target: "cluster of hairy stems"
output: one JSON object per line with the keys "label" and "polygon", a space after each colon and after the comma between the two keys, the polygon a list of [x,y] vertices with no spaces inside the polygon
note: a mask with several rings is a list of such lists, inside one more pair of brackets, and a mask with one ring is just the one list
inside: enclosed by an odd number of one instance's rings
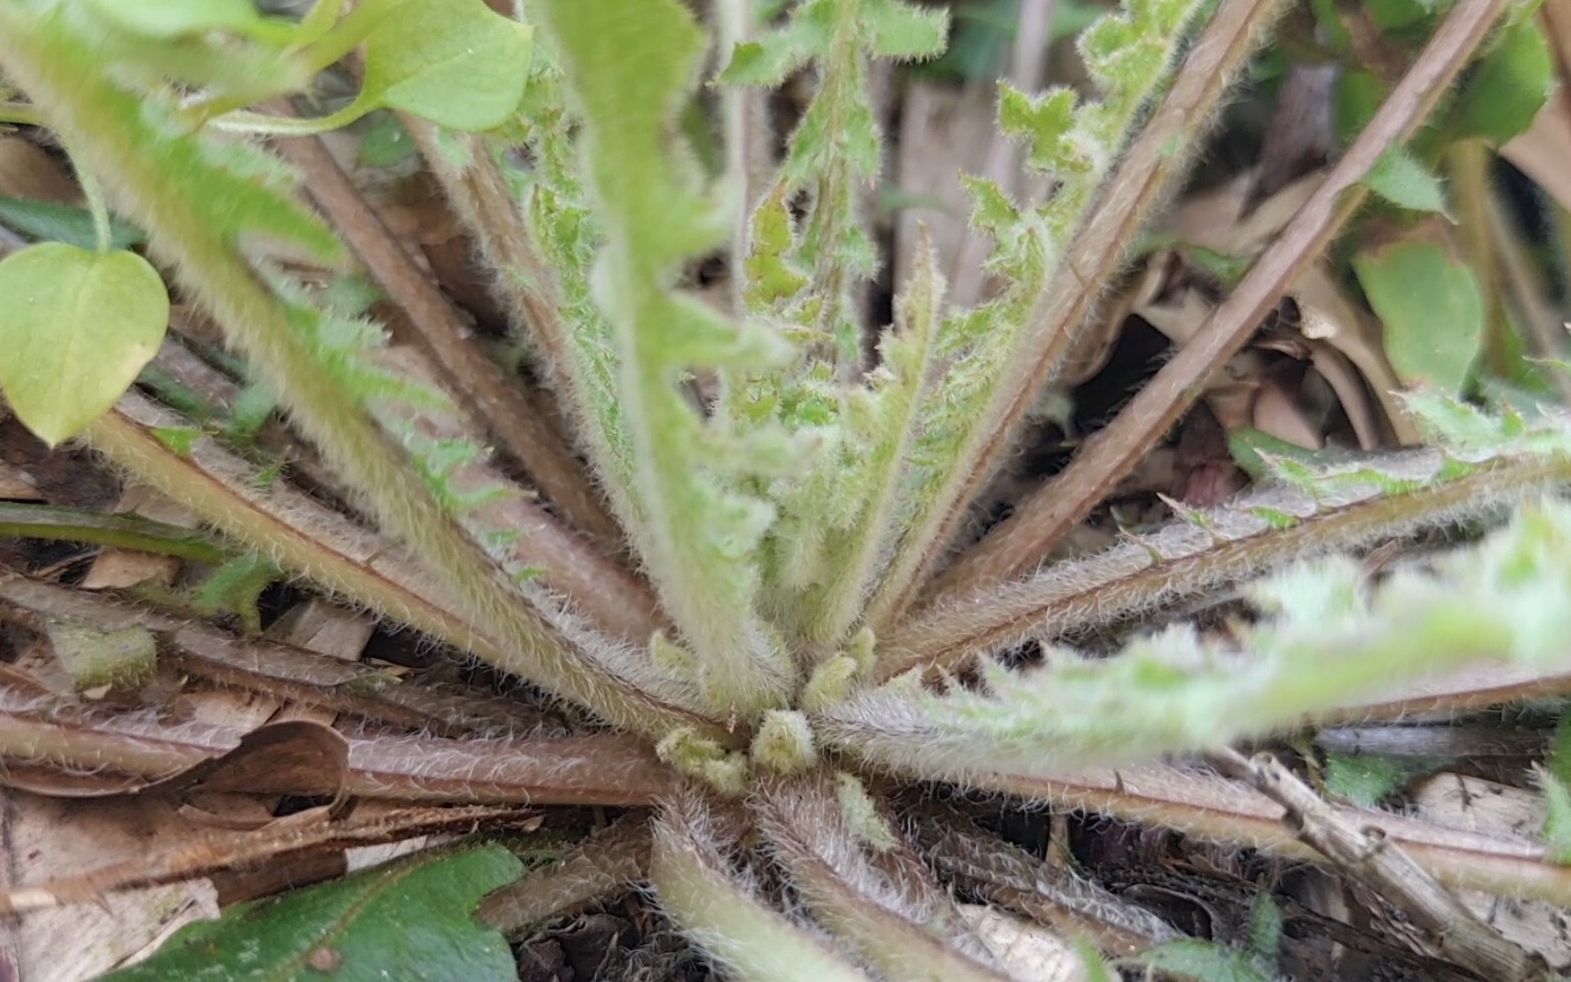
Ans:
{"label": "cluster of hairy stems", "polygon": [[[242,216],[200,199],[232,179],[197,134],[152,119],[49,3],[0,5],[0,67],[118,210],[148,230],[150,253],[280,400],[354,514],[258,473],[214,434],[174,451],[159,434],[184,424],[168,407],[132,392],[86,434],[91,447],[133,477],[180,501],[222,537],[326,592],[534,684],[579,726],[463,693],[381,686],[373,673],[15,576],[0,579],[0,603],[12,618],[145,625],[187,674],[313,702],[382,726],[347,738],[333,792],[416,801],[659,806],[651,831],[619,831],[565,866],[556,910],[647,872],[672,918],[726,965],[755,978],[1004,977],[1010,973],[972,932],[936,873],[1029,913],[1041,903],[1110,952],[1134,951],[1171,933],[1079,882],[1049,886],[1031,878],[1028,861],[951,815],[899,798],[902,782],[938,781],[1129,818],[1296,858],[1326,855],[1280,818],[1298,805],[1263,775],[1247,795],[1220,774],[1157,762],[1320,722],[1503,701],[1559,686],[1553,666],[1503,614],[1460,627],[1443,612],[1458,597],[1489,598],[1510,585],[1460,570],[1374,592],[1343,563],[1297,573],[1292,588],[1347,603],[1300,610],[1281,584],[1252,595],[1268,617],[1238,644],[1169,631],[1102,660],[1050,644],[1124,623],[1316,554],[1341,554],[1433,526],[1483,518],[1571,479],[1563,423],[1490,418],[1444,401],[1418,407],[1442,445],[1281,472],[1249,497],[1082,560],[1039,568],[1064,537],[1149,451],[1359,205],[1361,178],[1414,130],[1506,10],[1505,0],[1458,3],[1358,139],[1200,330],[1074,461],[977,543],[963,540],[966,518],[1144,221],[1172,187],[1234,74],[1271,26],[1271,0],[1223,0],[1202,24],[1184,0],[1135,2],[1088,33],[1081,50],[1104,92],[1083,106],[1068,92],[1001,95],[1002,122],[1055,189],[1045,202],[1016,202],[976,180],[977,225],[994,239],[998,294],[972,310],[950,310],[932,261],[918,263],[870,367],[857,300],[876,265],[856,207],[879,147],[863,90],[871,58],[929,57],[945,28],[934,15],[892,0],[803,0],[782,25],[760,33],[744,0],[714,3],[724,171],[712,187],[686,173],[669,124],[706,47],[692,16],[671,0],[524,3],[540,44],[522,137],[457,134],[410,115],[402,120],[486,262],[547,387],[526,389],[474,342],[458,312],[314,139],[278,142],[337,237],[314,252],[347,250],[406,316],[417,343],[394,350],[341,330],[260,253]],[[141,787],[242,746],[234,730],[67,708],[11,688],[0,690],[0,756]],[[1431,878],[1523,896],[1571,900],[1571,879],[1532,842],[1494,841],[1393,816],[1333,808],[1330,823],[1377,826]],[[806,68],[818,88],[778,167],[764,160],[760,86]],[[735,288],[721,313],[675,287],[683,269],[717,251],[730,255]],[[780,869],[820,933],[732,862],[739,849]],[[487,915],[516,926],[550,913],[521,893],[492,899]],[[69,535],[164,550],[144,530],[78,525]],[[1037,641],[1047,654],[1036,669],[1007,669],[997,659]],[[1482,691],[1470,661],[1513,655]],[[1453,675],[1391,686],[1425,664]],[[1559,535],[1564,516],[1526,518]]]}

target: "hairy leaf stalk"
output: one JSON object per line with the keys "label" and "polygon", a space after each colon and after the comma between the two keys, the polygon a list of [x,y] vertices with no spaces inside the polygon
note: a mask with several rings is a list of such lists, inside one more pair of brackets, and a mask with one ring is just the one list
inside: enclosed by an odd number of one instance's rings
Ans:
{"label": "hairy leaf stalk", "polygon": [[296,421],[365,497],[379,520],[404,535],[425,562],[451,580],[459,603],[476,623],[499,636],[504,669],[525,675],[555,693],[586,705],[616,725],[658,733],[670,722],[648,712],[647,703],[565,646],[561,638],[529,612],[517,592],[439,505],[383,433],[318,360],[280,302],[228,236],[193,205],[192,193],[171,177],[162,160],[175,154],[199,181],[203,164],[191,137],[170,137],[149,128],[136,98],[112,83],[59,16],[36,16],[7,7],[0,15],[7,41],[0,58],[9,76],[22,84],[85,166],[104,176],[105,189],[121,209],[148,229],[152,250],[175,268],[178,281],[212,313],[230,341],[253,363],[290,408]]}

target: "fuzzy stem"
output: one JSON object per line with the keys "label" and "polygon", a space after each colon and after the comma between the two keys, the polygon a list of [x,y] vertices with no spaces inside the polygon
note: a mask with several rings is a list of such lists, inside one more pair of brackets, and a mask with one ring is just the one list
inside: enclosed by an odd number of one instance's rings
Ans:
{"label": "fuzzy stem", "polygon": [[[833,341],[838,374],[842,381],[851,382],[860,375],[862,362],[861,317],[855,307],[845,239],[858,230],[857,196],[850,159],[843,150],[832,154],[813,186],[813,206],[807,217],[803,245],[811,248],[812,272],[809,294],[822,300],[817,326]],[[866,86],[866,68],[859,28],[860,0],[841,0],[832,7],[835,13],[829,50],[822,66],[822,79],[816,99],[828,106],[826,128],[829,133],[842,133],[850,127],[850,113],[871,97]]]}
{"label": "fuzzy stem", "polygon": [[944,938],[941,932],[959,927],[959,914],[935,882],[925,893],[942,899],[935,910],[901,896],[900,885],[884,879],[865,857],[830,797],[810,779],[798,786],[778,788],[761,802],[761,827],[776,856],[816,918],[851,943],[868,962],[889,978],[935,982],[952,979],[964,982],[1001,982],[1008,977],[988,963],[985,947],[969,936],[971,950],[966,952]]}
{"label": "fuzzy stem", "polygon": [[[882,681],[916,668],[954,670],[972,656],[1002,650],[1029,637],[1047,639],[1083,633],[1309,556],[1341,551],[1490,512],[1571,480],[1571,460],[1555,455],[1502,459],[1478,471],[1403,494],[1387,495],[1372,486],[1346,503],[1334,504],[1291,489],[1274,489],[1246,498],[1205,518],[1206,527],[1170,526],[1168,543],[1159,535],[1118,546],[1103,555],[1049,568],[1037,577],[952,598],[894,632],[887,640],[876,671]],[[1300,519],[1289,528],[1274,528],[1253,512],[1267,506]],[[1432,459],[1436,474],[1444,463],[1440,453],[1417,450],[1399,458],[1406,464]]]}
{"label": "fuzzy stem", "polygon": [[475,913],[476,919],[502,931],[512,939],[521,939],[543,924],[580,911],[599,902],[631,890],[646,874],[652,844],[647,815],[635,813],[600,831],[568,851],[559,861],[487,896]]}
{"label": "fuzzy stem", "polygon": [[722,852],[708,811],[698,798],[686,795],[667,803],[656,823],[650,878],[665,912],[695,941],[737,978],[774,982],[867,982],[868,978],[844,957],[781,914],[765,906],[750,884],[739,878]]}
{"label": "fuzzy stem", "polygon": [[[245,793],[342,793],[389,799],[455,802],[631,806],[646,805],[675,788],[675,773],[661,766],[645,747],[623,736],[599,734],[535,740],[492,740],[381,736],[345,738],[348,762],[340,775],[294,767],[247,774]],[[102,777],[103,793],[118,793],[172,778],[239,747],[243,731],[195,722],[167,724],[141,716],[118,717],[61,705],[48,697],[33,698],[0,686],[0,759]]]}
{"label": "fuzzy stem", "polygon": [[561,696],[573,698],[612,723],[659,734],[664,726],[648,716],[532,613],[509,582],[436,501],[404,457],[316,357],[278,298],[267,288],[239,250],[190,198],[195,191],[170,181],[153,153],[137,99],[105,78],[84,47],[56,21],[39,20],[8,9],[0,17],[6,41],[0,52],[0,65],[26,89],[87,168],[103,176],[107,192],[149,232],[151,250],[177,269],[177,281],[205,307],[291,411],[296,422],[366,499],[380,522],[402,534],[425,562],[450,582],[464,612],[500,640],[512,669]]}
{"label": "fuzzy stem", "polygon": [[456,162],[435,124],[406,115],[402,119],[452,207],[475,238],[487,264],[496,273],[495,288],[538,351],[554,391],[563,402],[573,428],[590,457],[618,522],[625,529],[638,517],[638,500],[629,471],[620,464],[622,456],[616,449],[626,438],[617,415],[604,410],[596,399],[590,360],[580,353],[589,333],[575,327],[558,281],[561,274],[548,263],[536,231],[520,210],[506,177],[485,142],[477,137],[463,137],[463,163]]}
{"label": "fuzzy stem", "polygon": [[0,502],[0,536],[35,538],[93,544],[119,549],[174,556],[200,563],[219,563],[230,557],[229,553],[203,533],[131,515],[108,515],[50,506]]}
{"label": "fuzzy stem", "polygon": [[824,581],[802,601],[810,612],[807,632],[810,640],[820,645],[842,643],[864,610],[882,563],[898,537],[903,469],[923,421],[921,395],[927,390],[935,359],[935,335],[942,312],[943,283],[937,271],[932,245],[924,230],[922,246],[913,276],[900,297],[900,336],[891,336],[885,345],[900,345],[898,376],[884,396],[888,403],[882,417],[886,430],[877,436],[867,455],[865,483],[857,490],[869,500],[863,512],[831,547]]}
{"label": "fuzzy stem", "polygon": [[[969,786],[1072,809],[1083,809],[1143,825],[1169,828],[1193,837],[1238,848],[1252,848],[1286,859],[1323,863],[1324,857],[1301,842],[1282,822],[1284,810],[1264,796],[1218,776],[1156,765],[1143,767],[1097,770],[1053,776],[1006,773],[974,774],[966,782]],[[1352,808],[1334,810],[1354,827],[1380,829],[1442,883],[1454,888],[1483,890],[1503,896],[1543,900],[1560,906],[1571,905],[1571,868],[1550,861],[1542,844],[1513,836],[1445,828],[1403,815]]]}
{"label": "fuzzy stem", "polygon": [[1352,216],[1367,193],[1360,182],[1391,147],[1399,144],[1421,124],[1508,7],[1508,0],[1479,0],[1455,6],[1402,80],[1329,175],[1203,327],[1109,424],[1084,445],[1066,471],[1025,499],[1010,518],[998,525],[978,544],[961,556],[934,587],[933,594],[949,594],[1001,581],[1038,561],[1138,463],[1204,391],[1204,381],[1252,337],[1263,317]]}
{"label": "fuzzy stem", "polygon": [[[745,268],[749,241],[747,231],[757,192],[756,174],[762,149],[756,117],[762,108],[761,101],[751,88],[740,86],[723,86],[719,89],[724,142],[726,180],[735,199],[736,215],[730,247],[731,274],[730,283],[732,313],[739,314],[744,310],[743,296],[746,286]],[[719,67],[723,67],[736,45],[749,39],[755,28],[754,0],[714,0],[712,10],[716,34],[716,57]]]}
{"label": "fuzzy stem", "polygon": [[[557,43],[583,125],[579,145],[588,188],[606,237],[596,263],[592,294],[610,326],[617,359],[614,392],[630,438],[632,469],[641,491],[642,513],[629,529],[663,604],[694,655],[706,701],[720,714],[747,716],[784,704],[796,680],[796,667],[775,630],[753,609],[759,578],[755,560],[758,540],[774,515],[771,505],[736,490],[736,459],[717,461],[711,426],[687,398],[680,379],[696,365],[760,366],[780,357],[781,343],[767,332],[734,323],[672,288],[679,266],[722,238],[721,219],[700,190],[682,177],[666,131],[674,107],[685,97],[705,39],[686,8],[672,0],[601,0],[592,6],[545,4],[539,8]],[[619,44],[660,48],[659,62],[647,78],[614,51]],[[640,87],[638,99],[624,99],[618,89]],[[625,167],[642,168],[631,181]]]}
{"label": "fuzzy stem", "polygon": [[914,831],[923,850],[938,870],[969,890],[977,891],[996,903],[1023,913],[1049,926],[1062,937],[1090,937],[1102,951],[1119,957],[1133,955],[1164,942],[1176,940],[1182,936],[1158,916],[1117,896],[1094,882],[1076,875],[1070,868],[1046,862],[1024,850],[981,830],[959,808],[928,804],[914,818]]}

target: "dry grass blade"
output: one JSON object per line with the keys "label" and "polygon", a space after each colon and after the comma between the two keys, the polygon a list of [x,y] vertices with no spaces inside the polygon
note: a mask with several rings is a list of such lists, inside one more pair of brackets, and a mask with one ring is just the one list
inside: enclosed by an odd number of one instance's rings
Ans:
{"label": "dry grass blade", "polygon": [[171,883],[321,852],[388,843],[435,833],[469,833],[483,828],[494,831],[525,829],[540,822],[538,814],[527,810],[479,806],[462,808],[421,807],[401,810],[365,819],[351,818],[341,822],[320,820],[303,826],[283,820],[254,831],[210,835],[152,855],[118,863],[75,876],[19,887],[0,893],[0,912],[20,912],[76,903],[92,902],[112,892]]}
{"label": "dry grass blade", "polygon": [[528,730],[539,724],[542,716],[519,704],[436,689],[416,681],[402,681],[375,667],[332,658],[276,641],[240,638],[212,626],[114,600],[99,594],[48,584],[0,571],[0,616],[40,630],[50,618],[85,623],[109,631],[137,624],[159,635],[164,647],[162,654],[185,673],[216,684],[236,687],[444,736],[500,730]]}
{"label": "dry grass blade", "polygon": [[1141,460],[1203,392],[1205,380],[1246,343],[1266,315],[1357,210],[1365,194],[1360,182],[1391,147],[1398,145],[1417,128],[1488,35],[1508,4],[1505,0],[1478,0],[1456,5],[1365,129],[1281,234],[1259,258],[1226,301],[1216,309],[1200,332],[1165,365],[1107,427],[1088,440],[1066,470],[1021,503],[1016,512],[960,557],[933,587],[936,596],[1003,581],[1038,562]]}
{"label": "dry grass blade", "polygon": [[1542,959],[1508,941],[1482,922],[1406,854],[1399,844],[1388,840],[1378,826],[1357,825],[1333,808],[1268,753],[1248,759],[1229,749],[1214,757],[1223,770],[1246,782],[1282,806],[1285,825],[1344,872],[1372,886],[1380,895],[1406,912],[1416,925],[1430,933],[1445,957],[1489,979],[1515,981],[1549,976]]}

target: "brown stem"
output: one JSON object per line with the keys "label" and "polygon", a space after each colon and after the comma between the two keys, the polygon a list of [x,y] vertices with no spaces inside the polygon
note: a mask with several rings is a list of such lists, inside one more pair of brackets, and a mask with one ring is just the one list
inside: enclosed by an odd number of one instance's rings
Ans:
{"label": "brown stem", "polygon": [[563,315],[560,298],[554,294],[556,278],[523,223],[516,217],[517,207],[504,174],[489,155],[489,149],[476,137],[464,144],[470,159],[462,167],[451,163],[436,128],[423,120],[403,115],[402,119],[456,211],[476,236],[486,256],[498,273],[500,290],[545,357],[546,368],[554,374],[553,386],[558,393],[568,392],[560,375],[572,366],[572,348],[568,338],[569,327]]}
{"label": "brown stem", "polygon": [[505,451],[525,468],[543,492],[573,524],[605,543],[619,544],[620,532],[604,507],[582,466],[531,408],[517,385],[508,379],[502,368],[473,342],[459,312],[401,246],[318,138],[276,140],[274,148],[303,172],[303,188],[334,225],[383,291],[407,316],[426,354],[439,369],[446,389],[499,440]]}
{"label": "brown stem", "polygon": [[1104,430],[1088,441],[1063,473],[1028,497],[1014,514],[958,559],[931,589],[937,597],[1003,580],[1037,562],[1128,474],[1204,391],[1206,380],[1243,346],[1299,275],[1355,213],[1366,194],[1360,183],[1388,149],[1399,144],[1419,126],[1485,38],[1507,6],[1507,0],[1478,0],[1457,4],[1362,133],[1272,245],[1258,259],[1230,297],[1215,310],[1203,328],[1156,375]]}
{"label": "brown stem", "polygon": [[555,865],[534,873],[487,896],[476,912],[476,918],[516,939],[524,936],[543,922],[577,912],[607,898],[627,891],[645,875],[649,861],[651,838],[647,815],[634,813],[570,849]]}
{"label": "brown stem", "polygon": [[[1205,528],[1178,523],[1148,538],[1121,544],[1099,555],[1051,567],[1034,578],[991,587],[948,600],[902,626],[885,640],[877,672],[883,681],[919,666],[952,669],[969,657],[999,650],[1032,636],[1046,640],[1098,628],[1312,555],[1353,548],[1498,508],[1504,503],[1571,481],[1571,461],[1553,456],[1502,459],[1471,475],[1404,494],[1389,494],[1376,484],[1338,492],[1344,497],[1334,504],[1293,488],[1272,488],[1205,515]],[[1415,465],[1439,474],[1446,459],[1439,452],[1419,450],[1390,456],[1389,461]],[[1301,519],[1289,528],[1276,528],[1251,510],[1262,505]]]}
{"label": "brown stem", "polygon": [[1345,873],[1366,884],[1400,909],[1437,944],[1442,956],[1489,979],[1516,980],[1547,977],[1547,967],[1541,959],[1509,941],[1478,919],[1377,826],[1359,825],[1324,801],[1270,754],[1260,754],[1249,760],[1231,749],[1212,757],[1221,770],[1247,783],[1284,808],[1283,822],[1289,830]]}
{"label": "brown stem", "polygon": [[[348,761],[339,790],[344,795],[402,800],[498,804],[643,806],[674,790],[676,778],[644,745],[624,736],[597,734],[543,739],[448,739],[392,736],[346,737]],[[175,777],[238,748],[243,734],[235,729],[193,722],[166,724],[140,716],[112,716],[35,698],[0,686],[0,760],[63,770],[69,774],[117,775],[132,780],[115,790],[134,790]],[[295,771],[252,773],[246,792],[322,794],[324,787],[295,785]]]}
{"label": "brown stem", "polygon": [[937,868],[966,888],[979,891],[993,901],[1047,924],[1063,937],[1090,937],[1099,949],[1117,957],[1135,955],[1156,944],[1178,939],[1180,934],[1155,915],[1127,903],[1092,881],[1075,876],[1068,868],[1050,865],[1021,849],[982,831],[955,808],[929,804],[917,813],[915,827],[922,846]]}

